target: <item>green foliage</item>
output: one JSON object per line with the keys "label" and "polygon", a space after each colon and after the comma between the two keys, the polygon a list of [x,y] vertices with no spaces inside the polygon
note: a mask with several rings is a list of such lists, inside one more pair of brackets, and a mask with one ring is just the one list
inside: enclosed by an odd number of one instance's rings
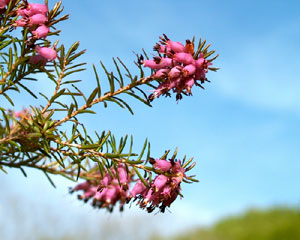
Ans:
{"label": "green foliage", "polygon": [[300,208],[277,207],[269,210],[251,210],[242,215],[229,217],[222,219],[210,228],[199,228],[199,229],[186,232],[176,237],[168,238],[175,240],[293,240],[300,239]]}

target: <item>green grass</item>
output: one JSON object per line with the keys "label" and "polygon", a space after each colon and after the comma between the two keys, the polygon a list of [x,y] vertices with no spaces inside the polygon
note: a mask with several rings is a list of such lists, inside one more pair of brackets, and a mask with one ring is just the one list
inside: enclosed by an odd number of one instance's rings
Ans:
{"label": "green grass", "polygon": [[269,210],[251,210],[242,215],[224,218],[211,227],[209,228],[200,228],[185,232],[177,236],[172,237],[167,239],[178,240],[300,240],[300,208],[277,207]]}

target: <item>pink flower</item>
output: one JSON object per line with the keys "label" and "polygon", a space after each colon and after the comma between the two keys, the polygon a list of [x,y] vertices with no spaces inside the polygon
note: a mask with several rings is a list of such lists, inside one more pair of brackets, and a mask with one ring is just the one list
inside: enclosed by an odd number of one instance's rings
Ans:
{"label": "pink flower", "polygon": [[163,212],[164,212],[164,208],[166,207],[170,207],[170,206],[176,199],[178,195],[180,189],[176,189],[169,192],[170,196],[170,197],[165,198],[162,205],[161,210]]}
{"label": "pink flower", "polygon": [[[99,185],[95,182],[92,183],[88,182],[82,183],[77,185],[71,192],[82,190],[84,193],[78,198],[87,201],[91,198],[93,198],[92,202],[92,206],[100,208],[107,208],[110,212],[118,201],[120,204],[120,209],[122,209],[128,195],[128,189],[131,179],[124,164],[118,164],[117,169],[117,174],[116,172],[115,168],[110,170],[111,174],[107,172],[101,181]],[[116,177],[118,172],[119,179]],[[122,185],[120,187],[119,180]],[[127,188],[124,188],[125,185]]]}
{"label": "pink flower", "polygon": [[115,204],[119,196],[120,191],[121,190],[116,187],[118,186],[112,186],[108,187],[106,191],[104,196],[102,197],[104,198],[106,203],[108,204],[112,203],[110,204]]}
{"label": "pink flower", "polygon": [[185,77],[189,76],[194,74],[196,70],[196,66],[193,64],[188,64],[190,65],[186,65],[182,70],[184,78]]}
{"label": "pink flower", "polygon": [[32,24],[37,24],[39,25],[43,24],[48,21],[48,18],[43,14],[40,13],[32,15],[29,19],[29,22]]}
{"label": "pink flower", "polygon": [[159,65],[162,67],[160,68],[171,67],[173,63],[173,60],[170,58],[160,58],[159,63]]}
{"label": "pink flower", "polygon": [[31,115],[30,109],[28,109],[24,108],[23,110],[19,111],[15,111],[13,115],[14,115],[15,118],[23,119],[25,119],[23,118],[28,119]]}
{"label": "pink flower", "polygon": [[186,171],[184,170],[186,169],[182,168],[180,159],[179,161],[175,161],[172,165],[172,172],[175,173],[183,173]]}
{"label": "pink flower", "polygon": [[171,58],[160,58],[158,57],[152,60],[144,60],[144,66],[147,67],[151,68],[152,69],[160,69],[162,68],[169,67],[171,66],[173,61],[172,60]]}
{"label": "pink flower", "polygon": [[160,53],[167,54],[167,55],[171,53],[171,48],[169,46],[163,45],[159,45],[158,52]]}
{"label": "pink flower", "polygon": [[48,61],[47,59],[42,56],[38,54],[37,55],[31,56],[29,60],[29,63],[33,64],[37,64],[41,63],[41,65],[45,65]]}
{"label": "pink flower", "polygon": [[[111,173],[106,173],[106,174],[100,182],[101,190],[103,187],[107,187],[111,183],[113,179],[111,175],[109,174]],[[99,188],[100,190],[100,187]]]}
{"label": "pink flower", "polygon": [[48,11],[48,6],[45,4],[46,5],[42,4],[38,4],[30,3],[28,4],[28,8],[33,14],[37,14],[40,13],[46,15]]}
{"label": "pink flower", "polygon": [[194,59],[192,55],[188,53],[178,52],[180,53],[176,53],[174,56],[174,60],[180,63],[182,63],[186,65],[194,63]]}
{"label": "pink flower", "polygon": [[128,174],[127,169],[125,165],[126,164],[119,164],[117,168],[119,179],[122,186],[123,190],[128,190],[129,186],[128,185],[130,181],[130,178]]}
{"label": "pink flower", "polygon": [[11,0],[0,0],[0,9],[2,9],[6,7],[6,5],[8,5]]}
{"label": "pink flower", "polygon": [[157,88],[156,90],[155,88],[153,95],[154,97],[158,97],[163,94],[167,92],[168,92],[168,82],[164,82],[160,84]]}
{"label": "pink flower", "polygon": [[90,189],[91,185],[88,181],[81,183],[77,185],[74,189],[74,191],[82,190],[87,191]]}
{"label": "pink flower", "polygon": [[161,193],[164,197],[168,198],[166,197],[170,197],[172,189],[171,189],[170,185],[168,185],[164,187],[162,193]]}
{"label": "pink flower", "polygon": [[170,71],[168,75],[169,78],[178,78],[180,76],[181,72],[181,68],[180,66],[177,66],[173,67]]}
{"label": "pink flower", "polygon": [[32,31],[33,36],[38,39],[41,38],[45,38],[48,34],[50,30],[49,29],[49,28],[44,25],[40,25],[35,31]]}
{"label": "pink flower", "polygon": [[187,92],[191,94],[191,89],[193,86],[195,82],[194,78],[191,77],[191,78],[186,79],[185,83],[185,87],[187,90]]}
{"label": "pink flower", "polygon": [[142,209],[146,209],[149,213],[158,207],[163,213],[166,207],[170,207],[172,203],[177,197],[180,192],[180,184],[185,177],[186,177],[184,173],[185,169],[182,168],[180,161],[170,160],[154,160],[153,158],[152,164],[156,165],[156,167],[162,171],[167,172],[167,176],[163,174],[158,174],[152,182],[145,180],[149,186],[148,189],[139,178],[130,192],[126,189],[125,191],[119,182],[129,184],[131,180],[126,165],[122,163],[118,164],[117,168],[110,169],[111,175],[107,171],[100,184],[102,191],[98,191],[99,187],[96,181],[88,181],[79,184],[70,192],[79,191],[83,191],[83,194],[77,197],[85,202],[86,202],[92,199],[92,206],[99,208],[107,208],[110,212],[118,201],[120,204],[121,211],[126,201],[128,203],[133,198]]}
{"label": "pink flower", "polygon": [[[170,160],[171,161],[164,160],[160,160],[163,162],[157,162],[163,165],[164,167],[168,165],[168,167],[164,170],[167,170],[168,176],[161,174],[157,175],[153,181],[149,183],[150,187],[148,190],[143,186],[141,181],[137,183],[131,192],[131,197],[135,196],[136,198],[140,199],[137,204],[142,208],[147,210],[148,212],[152,212],[155,208],[159,207],[162,212],[164,212],[166,207],[170,207],[171,203],[175,200],[180,192],[180,185],[183,180],[186,176],[184,173],[186,171],[182,167],[180,161]],[[151,164],[155,164],[155,162],[153,163],[154,159]],[[166,164],[167,161],[170,164]]]}
{"label": "pink flower", "polygon": [[[151,101],[155,98],[157,98],[161,95],[170,96],[170,89],[176,94],[176,100],[182,99],[182,94],[188,95],[192,95],[191,89],[194,85],[202,87],[202,83],[206,80],[205,76],[209,69],[209,67],[212,63],[203,57],[203,52],[194,57],[194,43],[187,39],[185,45],[179,42],[172,41],[165,35],[160,38],[160,42],[155,45],[153,49],[159,53],[159,56],[157,56],[152,59],[144,61],[144,67],[148,67],[154,71],[151,77],[154,79],[158,80],[159,84],[154,93],[147,98]],[[200,79],[201,84],[197,83]]]}
{"label": "pink flower", "polygon": [[0,0],[0,9],[2,9],[6,7],[6,1],[4,0]]}
{"label": "pink flower", "polygon": [[41,47],[37,46],[36,49],[37,52],[43,57],[51,61],[55,60],[56,56],[57,58],[57,54],[56,50],[55,50],[51,48],[45,47]]}
{"label": "pink flower", "polygon": [[27,21],[27,17],[31,23],[32,24],[42,24],[49,20],[48,19],[46,15],[48,11],[48,9],[47,5],[41,4],[37,4],[29,3],[27,8],[19,9],[17,10],[18,15],[24,17]]}
{"label": "pink flower", "polygon": [[18,27],[23,27],[27,26],[29,22],[28,21],[27,19],[21,18],[23,19],[16,20],[15,25]]}
{"label": "pink flower", "polygon": [[154,180],[153,186],[155,187],[156,191],[158,191],[162,189],[164,187],[168,180],[168,177],[164,175],[158,175]]}
{"label": "pink flower", "polygon": [[180,86],[181,80],[181,79],[180,77],[176,77],[178,78],[171,79],[169,83],[168,84],[168,90],[174,89],[179,87],[177,86]]}
{"label": "pink flower", "polygon": [[103,190],[99,192],[98,190],[96,193],[95,193],[92,205],[95,206],[97,202],[103,201],[107,190],[109,189],[105,188]]}
{"label": "pink flower", "polygon": [[157,159],[154,164],[154,167],[162,171],[166,172],[170,170],[171,166],[172,166],[170,162],[166,160],[163,160]]}
{"label": "pink flower", "polygon": [[130,195],[133,197],[135,197],[140,194],[144,194],[147,190],[146,186],[145,186],[141,180],[138,180],[136,184],[135,184],[133,188],[130,192]]}
{"label": "pink flower", "polygon": [[197,69],[195,75],[195,80],[201,80],[202,81],[203,79],[203,82],[206,77],[206,70],[204,69]]}
{"label": "pink flower", "polygon": [[86,190],[85,190],[83,195],[81,196],[83,200],[84,199],[87,200],[94,196],[95,195],[97,191],[97,187],[93,186],[90,187]]}
{"label": "pink flower", "polygon": [[163,69],[165,68],[161,69],[155,72],[152,76],[153,78],[157,79],[161,79],[165,78],[168,74],[170,70],[168,69]]}
{"label": "pink flower", "polygon": [[36,13],[33,13],[30,9],[26,8],[24,9],[18,9],[17,12],[18,15],[24,17],[29,17],[35,14]]}
{"label": "pink flower", "polygon": [[152,69],[160,69],[161,67],[153,60],[144,60],[144,67],[148,67]]}
{"label": "pink flower", "polygon": [[184,52],[185,51],[185,47],[182,43],[178,42],[174,42],[170,40],[167,41],[167,46],[171,48],[170,49],[176,53],[180,52]]}
{"label": "pink flower", "polygon": [[203,68],[203,67],[205,60],[203,57],[201,57],[195,61],[197,68]]}

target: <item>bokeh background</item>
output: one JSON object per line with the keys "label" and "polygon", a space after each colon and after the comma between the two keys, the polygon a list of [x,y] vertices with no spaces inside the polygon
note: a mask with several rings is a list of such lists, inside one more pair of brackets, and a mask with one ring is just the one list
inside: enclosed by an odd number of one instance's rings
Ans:
{"label": "bokeh background", "polygon": [[[161,156],[165,149],[179,147],[179,156],[194,156],[197,164],[193,170],[201,183],[182,186],[184,198],[173,204],[169,212],[146,214],[133,205],[122,213],[109,214],[104,211],[95,211],[89,206],[77,201],[76,196],[68,195],[68,187],[74,185],[59,177],[52,178],[58,188],[53,189],[44,175],[35,171],[27,170],[28,177],[24,178],[20,171],[8,169],[8,176],[0,172],[0,239],[149,239],[155,236],[166,237],[181,234],[186,235],[198,227],[208,228],[225,217],[240,214],[251,208],[267,209],[278,206],[288,207],[299,213],[293,216],[299,219],[300,192],[300,137],[300,80],[299,44],[300,40],[300,2],[296,0],[250,1],[222,0],[200,1],[196,0],[184,1],[163,0],[141,1],[100,1],[94,0],[84,1],[64,0],[65,13],[70,13],[70,20],[58,26],[63,30],[59,40],[67,46],[80,39],[81,49],[88,49],[81,59],[88,63],[88,71],[76,75],[72,79],[82,79],[81,89],[89,92],[96,84],[91,67],[93,63],[99,66],[100,58],[110,69],[113,57],[120,57],[134,72],[134,52],[140,53],[143,47],[150,54],[159,36],[165,33],[173,40],[182,42],[193,37],[206,39],[221,56],[213,63],[221,68],[217,73],[209,72],[208,77],[212,82],[205,84],[206,91],[194,87],[192,97],[186,97],[177,104],[175,98],[158,98],[153,103],[153,109],[131,100],[135,116],[113,105],[106,109],[99,106],[93,107],[99,114],[82,118],[89,131],[111,130],[118,138],[128,133],[134,135],[136,151],[140,150],[146,137],[151,141],[152,156]],[[35,92],[41,91],[49,95],[53,92],[53,85],[41,75],[40,81],[31,87]],[[17,109],[40,103],[28,96],[14,96]],[[0,103],[4,107],[10,107],[2,97]],[[51,7],[55,3],[49,0]]]}

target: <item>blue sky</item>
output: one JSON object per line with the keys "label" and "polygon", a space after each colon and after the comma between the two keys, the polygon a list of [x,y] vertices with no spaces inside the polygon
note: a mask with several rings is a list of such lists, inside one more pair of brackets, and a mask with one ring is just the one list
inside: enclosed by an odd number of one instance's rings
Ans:
{"label": "blue sky", "polygon": [[[87,53],[81,59],[89,64],[89,70],[73,78],[85,80],[81,87],[87,91],[96,85],[91,70],[91,63],[98,64],[100,58],[109,68],[112,57],[118,56],[134,69],[132,62],[135,58],[132,51],[139,52],[143,48],[150,53],[158,37],[164,33],[175,41],[183,41],[194,36],[207,39],[221,56],[215,62],[216,66],[221,68],[220,72],[207,74],[212,83],[205,84],[205,92],[199,88],[193,88],[193,97],[186,97],[177,104],[174,97],[170,99],[160,98],[153,102],[153,108],[148,108],[134,101],[130,101],[135,111],[134,116],[123,110],[113,106],[107,110],[99,106],[94,108],[98,115],[83,119],[90,131],[109,129],[119,137],[129,133],[135,136],[136,150],[140,149],[146,136],[151,142],[152,156],[161,155],[165,149],[179,147],[179,156],[194,156],[197,163],[193,173],[197,174],[200,183],[182,186],[185,198],[171,206],[172,214],[148,216],[135,210],[127,210],[120,221],[126,221],[126,216],[131,217],[146,218],[150,221],[162,220],[158,230],[163,232],[167,222],[172,230],[200,224],[208,224],[222,216],[239,212],[249,207],[264,207],[279,204],[299,205],[300,201],[299,173],[300,139],[300,96],[299,43],[300,5],[299,1],[191,1],[187,2],[166,0],[162,1],[103,1],[89,0],[89,2],[64,0],[65,12],[71,14],[69,21],[59,25],[62,30],[61,41],[67,45],[80,39],[81,49],[87,49]],[[8,176],[0,175],[0,180],[6,183],[4,189],[8,195],[13,193],[30,205],[41,201],[42,205],[51,206],[62,223],[66,216],[72,216],[73,222],[79,216],[89,222],[99,217],[111,222],[114,218],[100,212],[95,213],[79,204],[71,197],[66,194],[69,183],[59,178],[54,179],[60,184],[58,190],[54,190],[40,174],[30,171],[29,179],[24,179],[20,172],[11,171]],[[51,94],[51,86],[42,78],[39,85],[33,86],[33,89],[40,89]],[[21,99],[16,96],[20,109],[24,104],[24,100],[37,103],[26,97]],[[6,211],[3,205],[5,200],[0,199],[0,214]],[[44,193],[37,197],[36,189]],[[4,106],[8,106],[1,98]],[[120,217],[116,213],[115,220]],[[61,207],[66,211],[62,214]]]}

